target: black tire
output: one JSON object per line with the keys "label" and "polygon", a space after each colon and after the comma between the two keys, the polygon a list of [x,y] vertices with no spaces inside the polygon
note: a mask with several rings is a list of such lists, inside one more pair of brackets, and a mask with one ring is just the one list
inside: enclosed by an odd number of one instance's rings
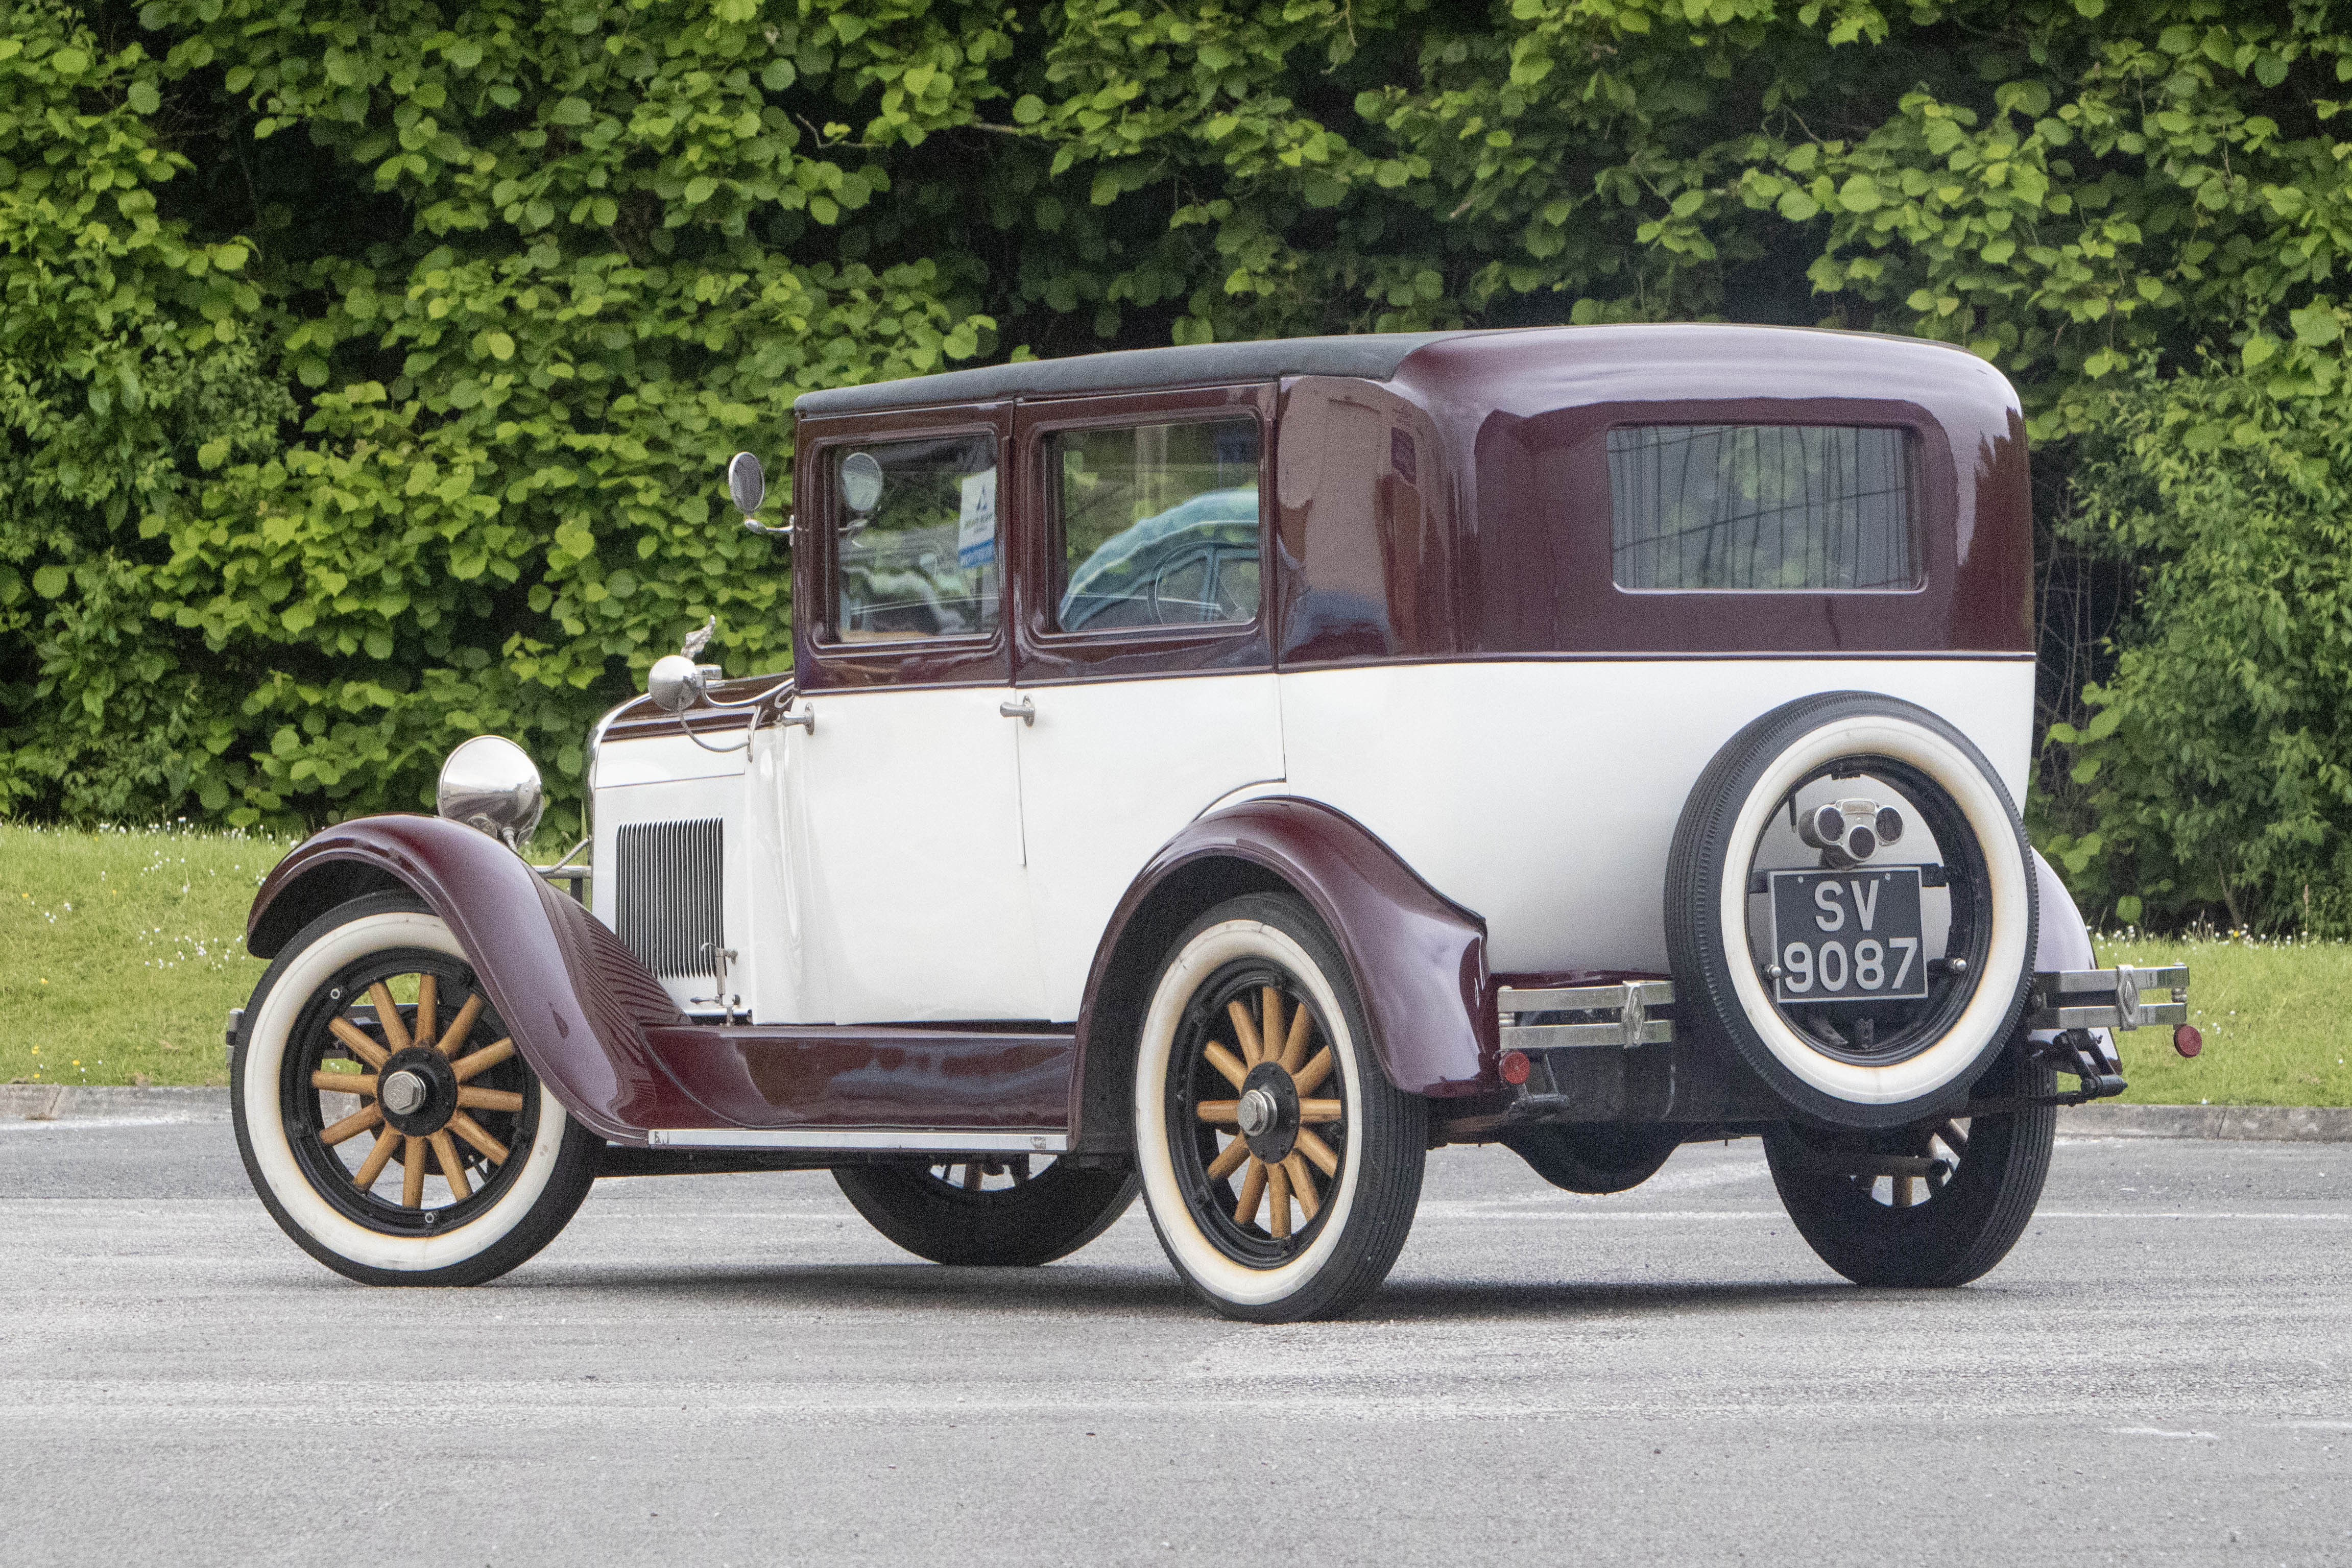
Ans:
{"label": "black tire", "polygon": [[[1795,700],[1750,723],[1722,747],[1695,784],[1678,821],[1668,863],[1664,915],[1680,1027],[1695,1038],[1721,1040],[1786,1103],[1811,1119],[1858,1129],[1904,1126],[1958,1103],[2013,1035],[2031,984],[2038,915],[2035,876],[2021,821],[2000,776],[1959,730],[1924,708],[1884,695],[1844,691]],[[1767,872],[1805,872],[1797,827],[1799,792],[1809,789],[1903,803],[1896,821],[1910,822],[1900,849],[1857,867],[1820,850],[1815,870],[1845,862],[1860,898],[1871,878],[1915,865],[1920,940],[1907,944],[1902,972],[1924,995],[1901,997],[1889,969],[1897,957],[1874,936],[1854,942],[1888,982],[1886,998],[1864,994],[1864,961],[1854,957],[1851,990],[1843,940],[1821,942],[1821,989],[1801,1003],[1788,993],[1813,987],[1812,948],[1772,931]],[[1828,997],[1829,948],[1838,948],[1838,997]],[[1938,900],[1947,909],[1939,930],[1927,918]]]}
{"label": "black tire", "polygon": [[1567,1191],[1591,1195],[1614,1194],[1636,1187],[1656,1174],[1681,1145],[1678,1132],[1654,1124],[1577,1124],[1541,1125],[1512,1129],[1500,1140],[1548,1182]]}
{"label": "black tire", "polygon": [[1012,1267],[1042,1265],[1069,1254],[1097,1237],[1121,1216],[1136,1196],[1137,1181],[1131,1172],[1076,1169],[1058,1160],[1032,1176],[1026,1154],[997,1156],[957,1156],[932,1164],[879,1164],[835,1167],[835,1178],[847,1199],[876,1229],[906,1250],[935,1262],[954,1265]]}
{"label": "black tire", "polygon": [[[1876,1133],[1834,1132],[1790,1125],[1767,1133],[1766,1148],[1775,1183],[1795,1227],[1826,1265],[1859,1285],[1942,1289],[1965,1284],[1984,1275],[2006,1256],[2030,1222],[2046,1179],[2054,1139],[2055,1107],[2045,1103],[2010,1113]],[[1926,1178],[1924,1201],[1897,1207],[1891,1176],[1868,1179],[1837,1171],[1836,1166],[1874,1154],[1957,1158],[1957,1168],[1943,1179]],[[1978,1098],[2046,1097],[2055,1092],[2054,1071],[2011,1050],[1975,1087]]]}
{"label": "black tire", "polygon": [[[1255,894],[1225,902],[1195,919],[1171,946],[1139,1028],[1135,1093],[1136,1162],[1148,1208],[1165,1251],[1192,1292],[1223,1316],[1248,1322],[1280,1322],[1343,1316],[1383,1281],[1408,1237],[1420,1194],[1428,1138],[1426,1103],[1394,1087],[1381,1071],[1356,985],[1337,946],[1307,904],[1288,894]],[[1244,1111],[1265,1117],[1255,1133],[1242,1132]],[[1291,1226],[1294,1202],[1304,1222]]]}
{"label": "black tire", "polygon": [[[380,1285],[473,1285],[499,1276],[533,1256],[560,1232],[590,1190],[603,1142],[572,1121],[514,1050],[448,925],[404,892],[355,898],[329,911],[297,933],[265,972],[247,1009],[230,1056],[233,1118],[240,1155],[263,1205],[284,1231],[316,1260],[355,1281]],[[359,1107],[331,1121],[316,1077],[334,1075],[341,1060],[377,1071],[351,1073],[354,1084],[402,1082],[422,1097],[413,1111],[389,1107],[379,1092],[333,1091],[332,1108]],[[396,1162],[403,1180],[397,1203],[378,1190]],[[432,1026],[419,1028],[426,977],[436,990]],[[369,998],[377,984],[394,1003],[390,1024]],[[368,1131],[376,1136],[356,1166],[345,1147]]]}

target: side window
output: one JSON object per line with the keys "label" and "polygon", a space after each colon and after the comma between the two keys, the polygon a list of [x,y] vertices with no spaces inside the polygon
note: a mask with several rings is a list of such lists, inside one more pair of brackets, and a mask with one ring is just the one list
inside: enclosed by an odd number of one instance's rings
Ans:
{"label": "side window", "polygon": [[1613,579],[1620,588],[1641,590],[1824,591],[1912,590],[1922,580],[1913,516],[1916,465],[1909,433],[1892,428],[1780,425],[1622,426],[1608,432],[1607,450],[1613,530]]}
{"label": "side window", "polygon": [[997,452],[992,434],[966,434],[942,437],[836,447],[828,454],[834,511],[830,523],[836,563],[833,635],[843,642],[986,635],[996,628],[1000,612],[1000,567],[997,548]]}
{"label": "side window", "polygon": [[1043,444],[1047,486],[1055,505],[1054,591],[1058,628],[1066,631],[1247,622],[1258,612],[1260,591],[1258,463],[1260,436],[1255,420],[1247,418],[1053,432]]}

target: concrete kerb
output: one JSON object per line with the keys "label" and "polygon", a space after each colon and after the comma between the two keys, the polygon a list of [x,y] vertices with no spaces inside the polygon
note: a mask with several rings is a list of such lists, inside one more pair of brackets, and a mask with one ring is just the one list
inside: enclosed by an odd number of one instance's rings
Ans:
{"label": "concrete kerb", "polygon": [[230,1116],[228,1092],[225,1087],[162,1086],[142,1088],[14,1083],[0,1085],[0,1122],[18,1121],[43,1122],[91,1119],[177,1122],[226,1122]]}
{"label": "concrete kerb", "polygon": [[[2058,1114],[2058,1131],[2066,1136],[2284,1141],[2352,1142],[2352,1108],[2261,1106],[2097,1104],[2062,1108]],[[0,1085],[0,1121],[51,1121],[92,1118],[203,1122],[226,1120],[230,1113],[226,1087],[167,1087],[132,1088],[18,1083]]]}

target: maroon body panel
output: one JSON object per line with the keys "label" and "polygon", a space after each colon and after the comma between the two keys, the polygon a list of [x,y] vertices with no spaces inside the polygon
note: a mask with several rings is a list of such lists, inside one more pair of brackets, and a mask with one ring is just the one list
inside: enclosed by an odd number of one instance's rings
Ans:
{"label": "maroon body panel", "polygon": [[1361,825],[1328,807],[1304,800],[1276,798],[1249,801],[1198,819],[1162,848],[1135,878],[1101,937],[1077,1020],[1078,1088],[1073,1109],[1072,1147],[1103,1152],[1124,1147],[1135,1029],[1167,951],[1183,925],[1221,896],[1286,887],[1306,899],[1340,946],[1370,1024],[1373,1051],[1390,1082],[1409,1093],[1445,1097],[1496,1091],[1494,1017],[1483,920],[1433,891]]}
{"label": "maroon body panel", "polygon": [[321,831],[295,848],[263,882],[248,918],[248,946],[257,956],[272,957],[299,928],[343,900],[366,893],[404,886],[450,925],[524,1059],[572,1115],[607,1139],[642,1145],[646,1128],[700,1124],[706,1115],[663,1070],[647,1047],[647,1030],[685,1023],[663,988],[612,933],[499,842],[473,829],[431,816],[384,816],[355,820]]}
{"label": "maroon body panel", "polygon": [[807,1127],[1064,1131],[1067,1124],[1075,1039],[1069,1030],[961,1032],[939,1027],[691,1025],[651,1030],[647,1040],[657,1059],[710,1113],[700,1122],[759,1128]]}
{"label": "maroon body panel", "polygon": [[[2031,497],[2022,411],[1997,369],[1946,344],[1868,334],[1709,324],[1547,328],[1361,341],[1397,344],[1389,375],[1284,374],[1263,462],[1274,499],[1262,626],[1280,669],[1401,660],[1938,654],[2027,655],[2032,651]],[[1823,423],[1905,428],[1916,435],[1922,462],[1918,532],[1927,550],[1920,587],[1897,591],[1639,591],[1614,585],[1605,444],[1610,426],[1645,423]],[[1208,359],[1182,349],[1115,357],[1135,368],[1133,391],[1084,398],[1023,392],[1017,366],[942,377],[942,391],[978,376],[994,390],[986,402],[924,402],[927,382],[903,382],[906,405],[881,412],[807,414],[801,422],[801,517],[828,516],[816,450],[834,442],[964,425],[1003,431],[1009,517],[1008,619],[1022,627],[1013,680],[1024,683],[1253,667],[1259,647],[1233,635],[1052,640],[1038,630],[1045,575],[1034,435],[1062,418],[1177,419],[1263,401],[1280,344],[1235,346],[1250,379],[1203,385]],[[816,628],[797,632],[803,686],[998,679],[993,647],[903,653],[824,646]],[[820,528],[795,550],[796,603],[829,603]],[[1068,362],[1035,372],[1040,387],[1069,384]]]}
{"label": "maroon body panel", "polygon": [[[1432,412],[1458,465],[1464,655],[2031,653],[2032,511],[2022,413],[2013,391],[1994,366],[1945,344],[1871,335],[1722,326],[1664,325],[1492,334],[1439,340],[1403,360],[1391,390]],[[1910,429],[1922,444],[1921,537],[1928,548],[1923,586],[1906,591],[1633,591],[1615,587],[1611,569],[1611,512],[1604,440],[1610,426],[1647,423],[1852,424]],[[1434,641],[1397,650],[1423,656],[1457,651]]]}

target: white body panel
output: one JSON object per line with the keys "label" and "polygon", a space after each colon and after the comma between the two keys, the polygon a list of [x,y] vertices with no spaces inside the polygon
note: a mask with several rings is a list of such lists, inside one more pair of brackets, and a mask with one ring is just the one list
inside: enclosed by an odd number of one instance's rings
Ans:
{"label": "white body panel", "polygon": [[[712,819],[722,821],[726,858],[721,917],[727,945],[745,958],[776,944],[780,935],[775,911],[784,884],[784,867],[779,858],[759,852],[758,808],[738,752],[732,774],[598,789],[593,802],[592,866],[617,867],[619,830],[626,825]],[[720,1017],[711,976],[656,977],[680,1010],[696,1017]],[[668,743],[631,741],[603,747],[596,778],[633,777],[643,765],[625,756],[633,748]],[[609,927],[618,930],[617,878],[603,873],[591,879],[591,911]],[[743,998],[739,1009],[757,1008],[761,998],[758,977],[740,960],[730,978],[730,992]],[[623,754],[624,768],[609,766],[615,754]]]}
{"label": "white body panel", "polygon": [[1745,724],[1789,700],[1821,691],[1868,690],[1914,701],[1958,727],[1987,756],[2015,800],[2021,800],[2030,757],[2034,664],[2020,659],[1518,661],[1380,665],[1281,675],[1287,789],[1280,791],[1328,804],[1361,823],[1436,890],[1486,918],[1492,969],[1517,973],[1578,967],[1665,970],[1663,894],[1670,841],[1686,794],[1714,753]]}
{"label": "white body panel", "polygon": [[[1322,801],[1361,823],[1438,891],[1486,918],[1491,967],[1505,973],[1585,967],[1664,971],[1663,886],[1673,827],[1696,775],[1732,733],[1772,706],[1816,691],[1869,689],[1918,703],[1967,733],[2020,800],[2028,769],[2033,667],[2030,659],[1469,661],[1044,686],[830,692],[802,699],[818,727],[761,731],[750,751],[718,757],[678,737],[607,744],[597,759],[593,864],[612,867],[621,824],[719,816],[727,825],[726,933],[739,956],[730,988],[760,1022],[1075,1019],[1089,967],[1115,905],[1154,852],[1203,810],[1261,796]],[[686,1011],[713,1017],[707,979],[665,979]],[[614,925],[612,879],[596,878],[594,912]],[[1033,727],[997,711],[1022,697],[1035,706]]]}
{"label": "white body panel", "polygon": [[1284,770],[1278,678],[1271,673],[1042,686],[1024,691],[1035,708],[1034,723],[1017,729],[1030,897],[1045,987],[1045,1019],[1076,1019],[1088,970],[1115,906],[1151,855],[1212,803],[1245,786],[1281,779]]}
{"label": "white body panel", "polygon": [[817,725],[788,744],[782,809],[805,893],[811,968],[823,974],[821,1011],[841,1023],[1044,1018],[1045,1006],[1023,858],[1016,727],[998,708],[1019,695],[1005,687],[827,692],[800,700]]}

